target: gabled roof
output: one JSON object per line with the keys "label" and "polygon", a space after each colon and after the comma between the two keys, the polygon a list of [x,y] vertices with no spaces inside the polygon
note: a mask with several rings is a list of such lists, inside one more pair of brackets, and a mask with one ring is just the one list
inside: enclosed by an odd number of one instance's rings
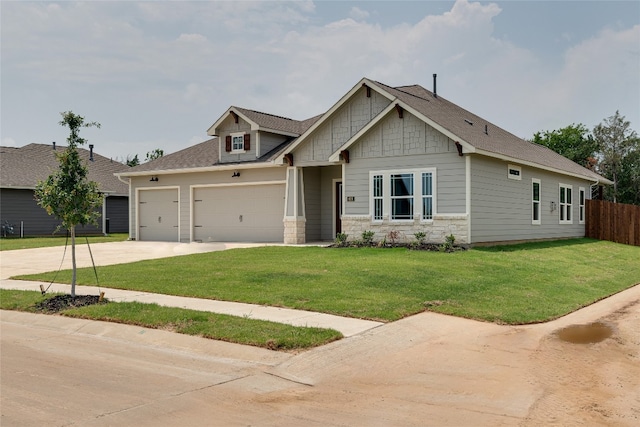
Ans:
{"label": "gabled roof", "polygon": [[[288,118],[270,114],[233,106],[232,106],[208,129],[207,133],[212,136],[217,135],[217,129],[226,118],[235,114],[241,117],[246,121],[251,124],[251,129],[276,133],[291,136],[299,136],[311,125],[307,123],[315,118],[308,119],[304,121],[300,121]],[[315,116],[316,121],[321,116]]]}
{"label": "gabled roof", "polygon": [[232,106],[227,111],[210,129],[214,129],[232,111],[238,114],[251,123],[255,124],[260,131],[268,131],[290,136],[287,140],[259,158],[251,161],[231,162],[219,163],[219,139],[216,137],[174,153],[169,154],[147,163],[137,166],[117,175],[125,176],[149,175],[149,173],[166,173],[187,172],[236,168],[262,167],[272,164],[293,141],[321,117],[320,115],[301,121]]}
{"label": "gabled roof", "polygon": [[514,135],[484,119],[458,106],[418,85],[391,87],[379,82],[364,78],[304,134],[282,154],[291,152],[306,139],[309,134],[343,105],[363,85],[369,86],[392,101],[390,106],[382,112],[331,155],[329,161],[338,161],[339,153],[358,141],[360,136],[379,121],[397,105],[407,110],[450,138],[462,145],[465,153],[475,153],[544,169],[559,173],[583,178],[611,185],[612,182],[592,171],[581,166],[545,147],[525,140]]}
{"label": "gabled roof", "polygon": [[[34,189],[39,181],[43,181],[60,167],[54,153],[64,151],[67,147],[58,145],[54,151],[52,144],[29,144],[22,147],[0,147],[0,187],[11,189]],[[126,165],[100,155],[93,151],[93,161],[89,161],[90,151],[78,146],[79,156],[87,166],[89,171],[88,179],[97,182],[101,192],[117,195],[128,195],[128,186],[117,178],[114,174],[131,169]]]}

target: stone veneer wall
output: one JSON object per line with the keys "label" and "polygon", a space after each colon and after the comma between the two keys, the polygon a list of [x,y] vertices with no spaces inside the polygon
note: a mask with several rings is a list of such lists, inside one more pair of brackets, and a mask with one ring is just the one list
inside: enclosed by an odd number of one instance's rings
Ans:
{"label": "stone veneer wall", "polygon": [[361,239],[363,231],[371,231],[375,232],[374,241],[382,241],[390,231],[397,231],[401,234],[396,241],[400,243],[409,243],[415,240],[414,233],[421,231],[426,233],[426,237],[425,241],[431,243],[444,243],[446,236],[453,234],[456,239],[456,243],[467,244],[468,230],[468,223],[466,215],[435,215],[433,221],[429,223],[422,223],[418,217],[412,222],[392,223],[386,218],[381,222],[372,222],[370,216],[342,216],[342,232],[348,235],[348,241]]}
{"label": "stone veneer wall", "polygon": [[306,219],[284,219],[284,244],[302,244],[306,243]]}

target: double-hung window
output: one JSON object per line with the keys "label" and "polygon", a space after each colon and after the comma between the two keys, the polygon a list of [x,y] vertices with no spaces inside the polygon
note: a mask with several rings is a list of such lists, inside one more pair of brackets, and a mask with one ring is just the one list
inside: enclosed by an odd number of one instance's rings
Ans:
{"label": "double-hung window", "polygon": [[541,225],[541,180],[534,178],[532,178],[532,224],[537,225]]}
{"label": "double-hung window", "polygon": [[411,173],[404,173],[400,174],[390,174],[391,192],[391,220],[413,220],[414,194],[414,175]]}
{"label": "double-hung window", "polygon": [[572,186],[563,184],[559,184],[559,224],[573,224],[572,213]]}
{"label": "double-hung window", "polygon": [[417,218],[423,221],[432,221],[436,212],[435,169],[383,171],[375,171],[370,173],[370,204],[372,221],[381,221],[385,220],[396,221],[412,221]]}

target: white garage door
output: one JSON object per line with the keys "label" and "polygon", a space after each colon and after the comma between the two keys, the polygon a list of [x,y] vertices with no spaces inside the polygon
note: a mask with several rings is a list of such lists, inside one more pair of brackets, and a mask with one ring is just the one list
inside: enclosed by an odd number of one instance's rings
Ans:
{"label": "white garage door", "polygon": [[179,241],[179,235],[178,220],[179,216],[178,189],[160,189],[156,190],[141,190],[138,194],[138,205],[139,225],[138,240],[145,241]]}
{"label": "white garage door", "polygon": [[283,221],[285,184],[269,185],[217,187],[204,187],[194,189],[193,206],[193,237],[195,241],[207,242],[211,241],[230,242],[282,242],[284,230]]}

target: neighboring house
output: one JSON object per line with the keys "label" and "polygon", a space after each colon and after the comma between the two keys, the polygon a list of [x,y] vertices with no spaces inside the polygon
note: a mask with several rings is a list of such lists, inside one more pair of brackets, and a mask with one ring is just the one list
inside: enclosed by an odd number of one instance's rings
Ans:
{"label": "neighboring house", "polygon": [[[38,205],[34,198],[34,191],[38,181],[43,181],[60,166],[54,153],[67,149],[63,146],[39,144],[31,144],[21,147],[0,147],[0,221],[6,221],[14,226],[14,235],[35,236],[52,234],[60,223],[55,217],[48,215],[44,209]],[[129,231],[128,206],[128,186],[117,178],[114,174],[124,172],[131,169],[125,165],[94,153],[92,148],[88,150],[77,148],[81,159],[89,168],[88,180],[97,182],[104,197],[101,216],[98,226],[89,225],[77,228],[79,234],[88,234]]]}
{"label": "neighboring house", "polygon": [[473,243],[575,237],[584,236],[584,201],[591,197],[591,187],[611,182],[542,146],[525,141],[417,85],[394,87],[363,78],[326,113],[303,122],[231,106],[208,130],[211,140],[117,174],[130,182],[130,237],[138,240],[201,241],[241,241],[299,243],[334,239],[340,231],[358,239],[365,230],[375,231],[378,241],[394,229],[410,240],[417,231],[426,232],[428,241],[441,242],[452,233],[460,243]]}

